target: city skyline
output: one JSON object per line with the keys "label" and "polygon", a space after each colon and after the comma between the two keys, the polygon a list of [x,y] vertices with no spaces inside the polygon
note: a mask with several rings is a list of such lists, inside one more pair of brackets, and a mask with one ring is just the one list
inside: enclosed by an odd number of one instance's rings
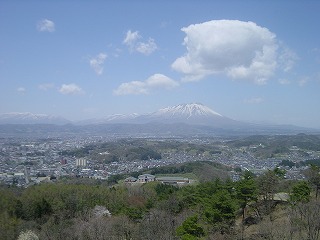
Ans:
{"label": "city skyline", "polygon": [[320,112],[316,110],[320,102],[318,91],[320,84],[320,57],[319,34],[314,27],[319,20],[320,3],[316,1],[263,1],[259,2],[251,1],[174,1],[151,2],[143,1],[80,1],[76,2],[70,1],[1,1],[0,6],[0,33],[1,37],[0,52],[0,114],[12,112],[31,112],[59,116],[75,121],[93,118],[101,118],[114,114],[149,113],[159,109],[184,103],[202,103],[222,115],[239,121],[289,124],[320,129]]}

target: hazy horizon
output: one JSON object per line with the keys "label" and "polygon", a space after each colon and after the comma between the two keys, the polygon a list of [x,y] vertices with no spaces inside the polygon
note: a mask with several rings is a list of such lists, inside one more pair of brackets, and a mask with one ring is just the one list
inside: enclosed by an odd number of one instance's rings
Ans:
{"label": "hazy horizon", "polygon": [[286,124],[320,129],[320,111],[316,110],[320,104],[320,33],[314,28],[320,20],[320,2],[316,1],[258,1],[173,1],[152,2],[142,1],[57,1],[13,1],[1,1],[0,28],[1,41],[0,48],[0,114],[12,112],[28,112],[60,116],[73,121],[103,117],[114,114],[149,113],[165,107],[186,103],[201,103],[224,116],[238,121]]}

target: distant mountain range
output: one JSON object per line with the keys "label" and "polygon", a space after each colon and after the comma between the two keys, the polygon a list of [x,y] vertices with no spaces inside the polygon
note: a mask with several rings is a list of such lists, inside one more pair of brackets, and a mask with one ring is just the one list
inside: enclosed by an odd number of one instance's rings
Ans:
{"label": "distant mountain range", "polygon": [[131,114],[127,115],[119,114],[111,115],[101,119],[92,119],[79,122],[77,124],[83,125],[84,124],[110,124],[129,123],[140,124],[153,123],[170,124],[181,123],[193,125],[211,126],[218,127],[223,127],[233,126],[241,123],[223,116],[204,105],[195,103],[189,104],[182,104],[171,107],[162,108],[157,111],[152,113],[139,115],[140,114]]}
{"label": "distant mountain range", "polygon": [[[30,131],[30,125],[35,124],[50,124],[57,125],[54,129],[59,132],[59,127],[65,132],[95,132],[113,134],[152,134],[157,135],[161,134],[176,135],[202,135],[249,134],[268,134],[309,132],[314,130],[288,125],[277,125],[255,124],[237,121],[226,117],[214,111],[205,105],[196,103],[182,104],[175,106],[163,108],[155,112],[147,114],[116,114],[108,116],[104,118],[96,119],[90,119],[77,122],[73,122],[63,118],[44,114],[20,113],[9,113],[0,115],[0,124],[12,124],[29,125],[28,128]],[[47,128],[42,126],[43,131]],[[6,130],[3,126],[2,131]]]}
{"label": "distant mountain range", "polygon": [[0,124],[54,124],[61,125],[70,123],[72,122],[64,118],[51,115],[41,114],[35,114],[27,112],[23,113],[22,113],[12,112],[14,113],[10,113],[0,114]]}

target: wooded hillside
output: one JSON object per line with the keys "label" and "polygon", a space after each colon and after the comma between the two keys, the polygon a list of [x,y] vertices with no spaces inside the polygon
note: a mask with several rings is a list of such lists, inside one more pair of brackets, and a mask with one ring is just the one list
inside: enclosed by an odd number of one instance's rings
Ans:
{"label": "wooded hillside", "polygon": [[[26,239],[27,234],[43,239],[170,239],[319,239],[320,222],[318,217],[320,213],[320,204],[314,193],[313,189],[320,185],[317,177],[319,172],[316,166],[314,172],[309,174],[309,181],[290,182],[283,179],[280,171],[269,171],[258,177],[249,172],[244,172],[240,180],[236,182],[227,179],[223,180],[203,181],[197,184],[181,187],[153,182],[133,186],[121,185],[109,186],[102,182],[80,182],[69,183],[61,181],[53,184],[43,184],[30,187],[26,189],[10,188],[2,186],[0,190],[0,225],[1,239]],[[287,196],[281,200],[278,196]]]}

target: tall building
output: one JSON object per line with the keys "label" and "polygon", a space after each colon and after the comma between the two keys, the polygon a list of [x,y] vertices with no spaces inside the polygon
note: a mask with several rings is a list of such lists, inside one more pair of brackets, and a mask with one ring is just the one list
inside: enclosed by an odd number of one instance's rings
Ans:
{"label": "tall building", "polygon": [[76,166],[87,166],[87,159],[83,158],[78,158],[80,159],[76,159]]}

